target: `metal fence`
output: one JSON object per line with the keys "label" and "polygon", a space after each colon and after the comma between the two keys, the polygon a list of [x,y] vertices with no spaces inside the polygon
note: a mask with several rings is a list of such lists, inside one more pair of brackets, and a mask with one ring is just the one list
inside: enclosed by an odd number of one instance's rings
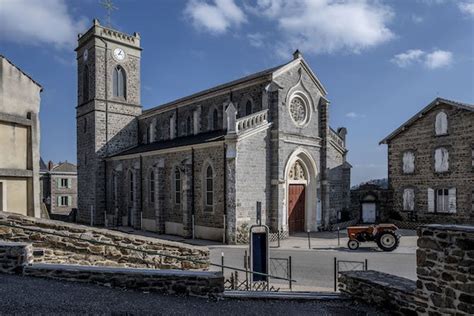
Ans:
{"label": "metal fence", "polygon": [[364,261],[339,260],[335,257],[334,258],[334,291],[337,291],[339,273],[343,271],[367,271],[368,261],[366,258]]}

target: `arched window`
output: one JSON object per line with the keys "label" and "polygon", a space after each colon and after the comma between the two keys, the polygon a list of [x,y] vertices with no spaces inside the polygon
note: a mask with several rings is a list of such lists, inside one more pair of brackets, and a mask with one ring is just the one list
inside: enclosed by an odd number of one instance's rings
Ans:
{"label": "arched window", "polygon": [[149,199],[150,203],[154,203],[155,201],[155,174],[153,170],[150,172],[149,179],[149,192],[150,196]]}
{"label": "arched window", "polygon": [[213,130],[217,130],[218,128],[218,113],[217,109],[214,109],[212,119],[212,126]]}
{"label": "arched window", "polygon": [[83,74],[83,102],[85,102],[89,100],[89,69],[87,65],[84,67]]}
{"label": "arched window", "polygon": [[126,75],[125,70],[120,66],[118,66],[114,68],[113,75],[113,96],[116,97],[126,98]]}
{"label": "arched window", "polygon": [[436,115],[435,128],[435,134],[438,135],[444,135],[448,133],[448,125],[447,114],[444,112],[440,112]]}
{"label": "arched window", "polygon": [[443,147],[442,147],[435,149],[435,171],[438,172],[447,172],[449,169],[449,153],[447,149]]}
{"label": "arched window", "polygon": [[176,167],[174,172],[175,188],[175,202],[176,204],[180,204],[181,202],[181,175],[180,171],[178,167]]}
{"label": "arched window", "polygon": [[403,173],[407,174],[412,173],[414,172],[415,168],[415,155],[413,151],[407,151],[403,153]]}
{"label": "arched window", "polygon": [[213,171],[211,166],[208,166],[206,170],[206,175],[205,180],[206,178],[206,184],[205,189],[206,187],[206,198],[205,198],[207,207],[208,206],[213,206],[214,200],[213,201],[214,186],[213,175]]}
{"label": "arched window", "polygon": [[192,133],[192,121],[191,116],[188,116],[186,122],[186,133],[187,135],[191,135]]}
{"label": "arched window", "polygon": [[252,114],[252,104],[250,100],[248,100],[245,107],[245,116],[247,116],[251,114]]}
{"label": "arched window", "polygon": [[134,202],[135,198],[135,182],[134,175],[132,170],[130,170],[129,173],[129,196],[130,202]]}

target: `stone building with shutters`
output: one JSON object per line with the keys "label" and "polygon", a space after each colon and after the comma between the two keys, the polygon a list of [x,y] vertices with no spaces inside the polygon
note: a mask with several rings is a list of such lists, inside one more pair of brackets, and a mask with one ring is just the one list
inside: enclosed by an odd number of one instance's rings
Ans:
{"label": "stone building with shutters", "polygon": [[40,182],[41,200],[45,205],[50,215],[68,215],[77,208],[77,166],[66,161],[55,164],[51,161],[46,165],[42,159],[40,161]]}
{"label": "stone building with shutters", "polygon": [[396,130],[379,143],[388,145],[388,170],[389,188],[393,193],[393,210],[405,220],[433,223],[474,223],[474,105],[457,102],[441,98],[437,98],[416,114]]}
{"label": "stone building with shutters", "polygon": [[256,203],[261,202],[261,220],[274,232],[278,230],[291,233],[328,228],[342,208],[349,206],[350,166],[346,161],[346,128],[331,129],[328,124],[330,107],[325,88],[298,51],[287,63],[205,90],[162,105],[143,110],[140,98],[140,37],[137,33],[130,35],[105,27],[95,20],[93,26],[84,34],[79,35],[77,51],[78,79],[77,134],[78,188],[78,221],[95,225],[122,225],[155,232],[238,243],[237,236],[257,220]]}

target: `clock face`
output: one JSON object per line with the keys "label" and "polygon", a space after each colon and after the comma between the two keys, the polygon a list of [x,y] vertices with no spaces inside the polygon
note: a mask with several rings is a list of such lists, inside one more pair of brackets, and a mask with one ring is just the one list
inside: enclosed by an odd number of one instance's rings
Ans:
{"label": "clock face", "polygon": [[87,61],[88,57],[88,49],[85,49],[83,53],[83,57],[84,61]]}
{"label": "clock face", "polygon": [[120,61],[124,60],[125,58],[125,52],[120,48],[116,48],[113,53],[115,58]]}

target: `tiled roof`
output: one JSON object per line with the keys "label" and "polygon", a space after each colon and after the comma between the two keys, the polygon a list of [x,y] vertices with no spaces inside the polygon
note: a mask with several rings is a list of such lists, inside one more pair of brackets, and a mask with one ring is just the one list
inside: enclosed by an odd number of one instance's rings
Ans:
{"label": "tiled roof", "polygon": [[52,173],[61,173],[65,172],[70,173],[77,173],[77,166],[74,164],[70,163],[66,161],[67,162],[64,162],[60,163],[51,170]]}
{"label": "tiled roof", "polygon": [[160,141],[147,144],[142,144],[114,155],[110,156],[111,157],[123,156],[136,154],[153,151],[186,146],[209,143],[224,140],[225,132],[224,130],[218,130],[204,133],[200,133],[196,135],[184,136],[173,139]]}

